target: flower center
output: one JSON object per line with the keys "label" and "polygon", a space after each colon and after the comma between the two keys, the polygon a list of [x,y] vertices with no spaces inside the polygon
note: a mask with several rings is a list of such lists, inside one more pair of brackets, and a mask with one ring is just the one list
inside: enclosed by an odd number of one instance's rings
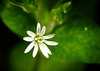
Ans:
{"label": "flower center", "polygon": [[36,35],[34,39],[36,43],[38,43],[42,42],[43,39],[42,36],[38,35]]}

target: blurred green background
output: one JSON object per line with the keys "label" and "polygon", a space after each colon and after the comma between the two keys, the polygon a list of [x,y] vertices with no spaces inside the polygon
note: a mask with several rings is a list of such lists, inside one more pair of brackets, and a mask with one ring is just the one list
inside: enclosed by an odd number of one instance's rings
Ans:
{"label": "blurred green background", "polygon": [[[100,64],[100,32],[99,7],[99,0],[0,0],[0,35],[1,39],[0,44],[0,63],[1,71],[86,71],[90,70],[95,71],[100,71],[99,67],[100,67],[99,62]],[[41,52],[37,54],[38,55],[34,58],[33,59],[32,54],[33,50],[26,54],[24,54],[24,51],[29,44],[28,42],[23,41],[23,37],[27,36],[26,31],[29,30],[35,32],[36,30],[37,21],[41,23],[42,27],[45,25],[47,29],[46,30],[46,34],[54,33],[55,37],[51,39],[59,43],[59,45],[54,47],[53,46],[49,46],[47,47],[51,50],[52,54],[49,58],[50,59],[45,58]]]}

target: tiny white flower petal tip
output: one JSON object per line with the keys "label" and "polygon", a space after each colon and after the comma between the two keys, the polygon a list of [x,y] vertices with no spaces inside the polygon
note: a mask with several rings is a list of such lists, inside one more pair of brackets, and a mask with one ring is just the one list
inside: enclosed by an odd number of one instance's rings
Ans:
{"label": "tiny white flower petal tip", "polygon": [[49,35],[43,36],[44,39],[49,39],[54,37],[55,35],[56,34],[51,34]]}
{"label": "tiny white flower petal tip", "polygon": [[23,40],[28,41],[32,41],[34,39],[30,37],[24,37]]}
{"label": "tiny white flower petal tip", "polygon": [[58,43],[53,41],[48,41],[44,40],[44,42],[48,45],[54,46],[58,45]]}
{"label": "tiny white flower petal tip", "polygon": [[31,41],[31,42],[25,50],[24,53],[28,53],[34,46],[33,54],[32,52],[33,59],[37,54],[39,47],[41,51],[46,58],[49,58],[49,55],[52,55],[51,51],[49,49],[44,43],[47,43],[45,44],[53,46],[58,45],[58,43],[53,41],[48,41],[44,39],[49,39],[55,36],[55,34],[51,34],[49,35],[43,36],[45,33],[46,29],[45,25],[42,29],[41,31],[41,26],[39,22],[38,21],[37,28],[36,32],[38,32],[36,34],[31,31],[27,31],[27,34],[31,37],[24,37],[23,40],[27,41]]}
{"label": "tiny white flower petal tip", "polygon": [[39,34],[40,36],[41,27],[39,22],[38,21],[37,28],[37,32],[36,30],[38,36]]}
{"label": "tiny white flower petal tip", "polygon": [[34,33],[31,31],[27,31],[27,34],[32,37],[34,38],[35,37],[35,33]]}

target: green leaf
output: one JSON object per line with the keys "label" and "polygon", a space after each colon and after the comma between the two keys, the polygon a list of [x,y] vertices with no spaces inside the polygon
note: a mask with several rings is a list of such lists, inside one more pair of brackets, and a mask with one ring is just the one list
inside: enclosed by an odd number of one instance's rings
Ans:
{"label": "green leaf", "polygon": [[10,5],[12,4],[7,4],[7,6],[3,13],[2,13],[1,17],[5,25],[11,30],[15,33],[22,37],[26,36],[27,35],[26,32],[28,30],[35,31],[35,24],[36,24],[34,20],[34,19],[31,18],[30,15],[26,14],[27,13],[23,13],[25,12],[20,9],[20,8]]}
{"label": "green leaf", "polygon": [[37,62],[39,58],[38,59],[38,54],[34,59],[32,56],[32,49],[29,53],[25,54],[24,52],[26,48],[29,44],[30,43],[24,42],[19,42],[17,45],[13,46],[14,47],[10,50],[9,57],[9,65],[10,71],[33,71],[34,70],[36,66],[34,65],[38,65],[35,63]]}
{"label": "green leaf", "polygon": [[50,49],[53,54],[50,58],[64,61],[64,60],[67,61],[65,60],[70,61],[79,61],[87,63],[100,63],[100,37],[99,39],[100,35],[100,27],[96,24],[91,21],[92,20],[87,20],[83,19],[79,18],[81,19],[74,19],[73,21],[73,19],[68,22],[67,22],[63,25],[56,28],[53,33],[57,34],[56,35],[52,40],[54,40],[58,42],[59,43],[58,46],[52,47],[50,47]]}

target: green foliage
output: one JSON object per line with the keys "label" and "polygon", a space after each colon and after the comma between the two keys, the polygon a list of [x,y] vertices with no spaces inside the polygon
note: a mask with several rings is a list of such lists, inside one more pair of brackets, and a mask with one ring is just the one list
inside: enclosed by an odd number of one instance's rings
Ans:
{"label": "green foliage", "polygon": [[[51,47],[50,50],[51,50],[53,54],[50,58],[56,59],[59,60],[75,61],[79,61],[87,63],[100,63],[100,37],[99,39],[100,33],[100,27],[91,21],[83,19],[73,19],[68,22],[65,22],[65,24],[56,28],[53,33],[57,34],[56,35],[53,39],[53,40],[55,39],[59,44],[59,45],[55,47]],[[88,28],[87,31],[83,29],[85,29],[86,26]]]}
{"label": "green foliage", "polygon": [[70,10],[71,4],[71,2],[67,2],[63,4],[62,4],[57,8],[56,9],[52,9],[51,14],[55,22],[59,23],[57,24],[62,24],[66,17],[66,16]]}
{"label": "green foliage", "polygon": [[11,5],[12,4],[8,4],[6,8],[3,12],[1,16],[3,21],[6,25],[7,26],[15,33],[22,37],[23,37],[27,35],[26,32],[28,30],[34,31],[35,29],[35,23],[34,19],[31,19],[31,17],[22,11],[23,10],[19,8]]}
{"label": "green foliage", "polygon": [[[35,21],[33,20],[35,20],[41,23],[41,25],[44,25],[49,29],[45,32],[47,33],[51,33],[56,25],[57,24],[61,24],[65,21],[64,20],[66,17],[70,9],[71,3],[72,2],[68,2],[64,3],[57,7],[57,9],[52,9],[52,11],[50,12],[47,11],[43,2],[43,5],[41,1],[37,2],[36,0],[34,5],[34,3],[26,2],[27,3],[21,2],[21,0],[18,1],[14,0],[10,0],[10,2],[8,2],[6,7],[1,17],[2,17],[2,19],[7,26],[15,33],[21,36],[21,37],[25,36],[25,32],[24,31],[30,30],[35,31],[34,28],[35,30],[34,26],[35,27],[34,25]],[[55,17],[56,15],[56,18],[53,18],[51,17]],[[15,7],[16,5],[18,7]],[[66,11],[66,13],[63,12]],[[35,4],[38,3],[40,4]],[[17,16],[15,15],[18,14]],[[14,4],[15,6],[13,6]],[[24,13],[25,12],[27,13]]]}
{"label": "green foliage", "polygon": [[[40,22],[42,26],[46,26],[47,30],[46,29],[46,34],[51,32],[55,34],[55,37],[51,39],[59,43],[58,45],[53,47],[49,46],[47,47],[51,50],[52,54],[50,57],[50,59],[45,59],[45,58],[40,55],[42,55],[41,53],[36,56],[36,58],[32,58],[32,51],[26,54],[24,54],[24,50],[28,45],[27,41],[26,43],[23,42],[19,43],[13,47],[14,48],[10,51],[9,58],[9,65],[12,71],[56,71],[67,71],[65,70],[72,71],[82,71],[83,67],[84,69],[84,64],[81,64],[81,62],[88,63],[100,63],[100,37],[99,39],[100,33],[100,27],[94,22],[89,19],[93,19],[94,15],[95,3],[96,5],[97,0],[80,0],[76,2],[69,0],[51,0],[49,5],[48,5],[47,0],[9,0],[9,2],[5,0],[5,4],[0,5],[1,10],[0,11],[1,18],[6,26],[12,31],[16,34],[20,36],[21,38],[27,36],[26,30],[30,30],[34,32],[36,31],[36,26],[37,22]],[[4,6],[4,7],[1,6],[5,5]],[[53,6],[52,4],[53,1]],[[49,6],[50,4],[50,7],[47,6]]]}

